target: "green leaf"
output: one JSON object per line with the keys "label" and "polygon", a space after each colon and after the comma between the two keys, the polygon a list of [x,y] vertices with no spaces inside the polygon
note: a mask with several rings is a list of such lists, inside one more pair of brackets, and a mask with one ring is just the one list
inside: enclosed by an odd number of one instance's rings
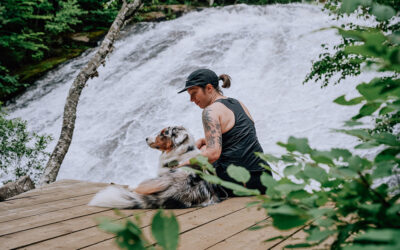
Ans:
{"label": "green leaf", "polygon": [[400,146],[400,142],[395,135],[386,132],[382,132],[378,134],[375,134],[371,137],[374,139],[378,142],[382,144],[388,145],[391,146]]}
{"label": "green leaf", "polygon": [[249,208],[247,207],[252,207],[256,206],[260,204],[260,201],[252,201],[254,202],[250,202],[246,203],[246,207]]}
{"label": "green leaf", "polygon": [[346,149],[333,148],[332,150],[331,148],[331,154],[333,158],[338,160],[343,159],[341,160],[346,160],[353,155]]}
{"label": "green leaf", "polygon": [[280,206],[280,207],[268,209],[268,214],[273,215],[279,214],[282,215],[288,215],[293,216],[304,215],[304,211],[303,211],[296,207],[293,207],[289,205],[283,204],[285,205]]}
{"label": "green leaf", "polygon": [[365,211],[366,211],[373,216],[377,216],[380,211],[380,210],[382,206],[381,204],[359,204],[359,209]]}
{"label": "green leaf", "polygon": [[297,165],[288,165],[290,166],[286,166],[284,170],[284,175],[287,176],[294,175],[300,171],[301,171],[301,166]]}
{"label": "green leaf", "polygon": [[311,149],[308,144],[308,139],[306,138],[296,138],[291,136],[288,140],[288,147],[287,147],[289,151],[297,151],[303,154],[306,154],[311,152]]}
{"label": "green leaf", "polygon": [[270,175],[264,172],[261,176],[260,178],[261,184],[268,188],[267,189],[266,194],[269,196],[278,196],[280,195],[278,191],[275,190],[275,188],[278,184],[278,182]]}
{"label": "green leaf", "polygon": [[99,224],[100,229],[103,229],[104,231],[116,234],[125,230],[125,226],[124,225],[120,223],[112,222],[111,219],[105,218],[100,219],[101,222]]}
{"label": "green leaf", "polygon": [[362,171],[366,166],[370,166],[370,162],[368,160],[360,158],[359,156],[353,156],[349,158],[348,163],[349,163],[348,167],[356,172]]}
{"label": "green leaf", "polygon": [[294,216],[282,214],[273,214],[275,215],[271,215],[271,216],[273,220],[273,226],[281,230],[286,230],[294,228],[305,225],[307,223],[308,219],[307,217],[301,216]]}
{"label": "green leaf", "polygon": [[316,219],[315,219],[314,223],[319,226],[327,228],[330,227],[335,224],[335,221],[329,218],[318,218]]}
{"label": "green leaf", "polygon": [[379,115],[382,115],[380,116],[388,114],[394,111],[395,111],[395,109],[391,107],[385,106],[387,107],[384,107],[380,110]]}
{"label": "green leaf", "polygon": [[290,192],[304,189],[305,185],[303,184],[288,183],[282,184],[280,183],[279,185],[275,186],[275,190],[279,191],[285,194],[289,194]]}
{"label": "green leaf", "polygon": [[141,229],[136,225],[132,222],[128,220],[127,222],[126,220],[126,229],[127,229],[133,234],[139,236],[142,234]]}
{"label": "green leaf", "polygon": [[159,245],[163,247],[163,249],[168,250],[173,250],[177,249],[178,244],[179,230],[179,226],[175,216],[172,214],[169,216],[165,215],[162,210],[159,210],[154,216],[152,221],[151,230],[154,237]]}
{"label": "green leaf", "polygon": [[236,181],[239,182],[243,183],[247,183],[249,181],[251,176],[249,171],[243,167],[239,167],[232,164],[228,166],[227,171],[228,175]]}
{"label": "green leaf", "polygon": [[376,242],[389,243],[393,241],[398,237],[400,236],[400,229],[369,229],[368,231],[363,234],[356,236],[354,240],[357,241],[371,241]]}
{"label": "green leaf", "polygon": [[340,35],[344,38],[349,38],[356,41],[361,41],[363,40],[362,33],[360,31],[354,30],[345,30],[341,28],[337,28],[338,31]]}
{"label": "green leaf", "polygon": [[358,126],[363,125],[363,123],[358,121],[352,120],[348,120],[350,121],[345,121],[344,124],[345,126],[350,127]]}
{"label": "green leaf", "polygon": [[358,117],[355,119],[358,119],[362,117],[371,115],[372,114],[381,107],[381,103],[377,103],[373,102],[374,103],[367,103],[361,107],[360,111],[359,109],[359,114],[356,116],[354,117]]}
{"label": "green leaf", "polygon": [[285,245],[284,248],[290,248],[288,249],[297,248],[305,248],[315,246],[315,244],[305,243],[299,243],[297,244]]}
{"label": "green leaf", "polygon": [[377,53],[376,50],[372,50],[369,46],[363,45],[350,45],[346,47],[345,46],[344,52],[347,54],[353,54],[362,56],[367,57],[378,57],[381,55]]}
{"label": "green leaf", "polygon": [[283,236],[282,235],[278,236],[272,237],[264,241],[264,242],[268,242],[273,241],[279,239],[286,239],[287,237],[288,236]]}
{"label": "green leaf", "polygon": [[234,193],[241,196],[251,196],[260,195],[260,191],[256,189],[249,189],[235,183],[225,181],[221,181],[220,185],[226,188],[233,190]]}
{"label": "green leaf", "polygon": [[266,187],[269,189],[271,189],[278,185],[277,181],[270,175],[264,172],[263,172],[260,178],[261,183]]}
{"label": "green leaf", "polygon": [[351,169],[346,167],[342,167],[338,168],[335,170],[331,170],[334,171],[339,174],[340,178],[341,176],[349,178],[353,178],[358,176],[358,173]]}
{"label": "green leaf", "polygon": [[203,174],[200,176],[206,181],[210,183],[216,184],[220,184],[222,183],[222,179],[221,179],[218,177],[213,175]]}
{"label": "green leaf", "polygon": [[389,19],[393,17],[396,13],[396,11],[391,7],[386,5],[374,4],[372,8],[371,13],[375,16],[378,21],[384,21]]}
{"label": "green leaf", "polygon": [[331,152],[325,151],[321,151],[313,150],[310,155],[313,160],[318,163],[321,163],[331,165],[333,164],[333,161],[331,159]]}
{"label": "green leaf", "polygon": [[329,199],[327,195],[325,194],[327,193],[321,192],[319,196],[315,201],[315,204],[318,206],[323,206],[327,203]]}
{"label": "green leaf", "polygon": [[336,231],[326,230],[322,231],[317,227],[315,227],[310,233],[308,237],[307,238],[306,237],[307,241],[316,242],[320,242],[324,240],[328,237],[336,233]]}
{"label": "green leaf", "polygon": [[204,168],[211,172],[211,173],[215,174],[216,172],[214,167],[209,163],[208,158],[202,155],[200,155],[194,158],[190,159],[190,164],[194,165],[198,165],[202,167],[204,170]]}
{"label": "green leaf", "polygon": [[359,6],[360,5],[360,1],[358,0],[343,0],[341,5],[340,8],[340,12],[349,14],[355,11]]}
{"label": "green leaf", "polygon": [[355,149],[368,149],[376,147],[380,145],[380,144],[373,140],[363,143],[359,144],[356,146],[355,145]]}
{"label": "green leaf", "polygon": [[304,190],[296,190],[291,192],[290,192],[287,197],[289,200],[293,200],[296,199],[301,200],[303,199],[311,196],[312,195]]}
{"label": "green leaf", "polygon": [[202,171],[189,167],[181,167],[181,169],[191,173],[202,175],[203,173]]}
{"label": "green leaf", "polygon": [[366,99],[364,97],[360,97],[354,98],[350,100],[349,101],[345,100],[345,95],[343,95],[337,98],[332,102],[334,102],[340,105],[356,105],[360,103]]}
{"label": "green leaf", "polygon": [[280,160],[280,159],[270,154],[261,153],[259,152],[254,153],[259,157],[266,162],[279,162]]}
{"label": "green leaf", "polygon": [[357,85],[356,89],[357,89],[362,96],[368,101],[372,101],[377,100],[382,98],[382,94],[380,94],[383,88],[383,86],[373,84],[379,79],[375,79],[368,83],[364,83]]}
{"label": "green leaf", "polygon": [[368,132],[366,129],[355,129],[351,130],[335,130],[335,131],[343,133],[357,137],[362,140],[365,141],[366,141],[373,138],[372,137]]}
{"label": "green leaf", "polygon": [[308,164],[307,163],[304,170],[304,174],[310,178],[322,183],[328,180],[328,175],[326,171],[319,167],[315,166],[311,166]]}
{"label": "green leaf", "polygon": [[375,158],[375,162],[393,161],[396,160],[396,157],[395,157],[400,151],[398,148],[387,148],[378,154]]}
{"label": "green leaf", "polygon": [[377,163],[375,168],[373,171],[372,176],[375,180],[375,178],[380,178],[390,176],[394,175],[393,174],[393,170],[396,166],[396,164],[392,162],[379,162],[381,163]]}

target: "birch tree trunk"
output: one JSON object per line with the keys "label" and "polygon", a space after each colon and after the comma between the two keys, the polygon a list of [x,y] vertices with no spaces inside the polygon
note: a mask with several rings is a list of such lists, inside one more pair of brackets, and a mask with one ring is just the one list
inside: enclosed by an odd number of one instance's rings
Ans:
{"label": "birch tree trunk", "polygon": [[124,0],[121,8],[96,54],[80,72],[74,81],[69,91],[69,92],[64,109],[62,129],[58,142],[50,157],[40,182],[41,185],[50,183],[55,181],[64,158],[69,148],[73,135],[75,124],[77,107],[82,90],[85,86],[88,79],[98,76],[97,68],[102,64],[104,65],[107,55],[112,52],[114,42],[118,36],[120,30],[128,19],[133,16],[136,11],[141,7],[141,0],[135,0],[131,3],[128,3]]}

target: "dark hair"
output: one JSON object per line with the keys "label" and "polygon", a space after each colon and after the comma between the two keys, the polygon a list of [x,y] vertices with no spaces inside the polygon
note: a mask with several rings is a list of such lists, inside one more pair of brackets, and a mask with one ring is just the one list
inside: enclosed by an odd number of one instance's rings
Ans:
{"label": "dark hair", "polygon": [[[219,76],[218,80],[222,80],[223,82],[222,86],[221,87],[224,88],[229,88],[231,85],[231,78],[230,76],[226,74],[223,74]],[[223,93],[221,89],[219,85],[214,86],[213,84],[214,89],[215,89],[218,93],[222,95]],[[205,87],[205,85],[200,85],[200,86],[203,90]]]}
{"label": "dark hair", "polygon": [[[230,76],[226,74],[223,74],[219,76],[219,80],[222,80],[223,82],[222,87],[225,88],[229,88],[231,84],[231,78]],[[215,88],[222,96],[223,93],[218,84]]]}

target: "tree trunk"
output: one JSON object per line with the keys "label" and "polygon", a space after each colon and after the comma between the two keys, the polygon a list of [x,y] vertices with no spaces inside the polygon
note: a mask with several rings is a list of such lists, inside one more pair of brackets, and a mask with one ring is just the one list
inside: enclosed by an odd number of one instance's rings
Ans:
{"label": "tree trunk", "polygon": [[29,176],[24,176],[20,178],[15,182],[8,183],[0,188],[0,201],[2,201],[11,197],[30,190],[35,188],[35,186],[33,182],[30,178]]}
{"label": "tree trunk", "polygon": [[128,3],[124,0],[123,4],[116,18],[110,28],[100,47],[95,55],[88,63],[85,68],[82,69],[74,81],[69,91],[69,92],[64,109],[63,118],[63,122],[60,137],[56,146],[50,157],[45,169],[43,176],[40,182],[42,185],[50,183],[55,181],[64,158],[68,150],[73,137],[76,115],[76,110],[82,90],[85,86],[88,79],[98,76],[97,68],[102,64],[104,65],[107,55],[112,52],[113,44],[125,22],[127,20],[140,8],[141,0],[136,0],[132,3]]}

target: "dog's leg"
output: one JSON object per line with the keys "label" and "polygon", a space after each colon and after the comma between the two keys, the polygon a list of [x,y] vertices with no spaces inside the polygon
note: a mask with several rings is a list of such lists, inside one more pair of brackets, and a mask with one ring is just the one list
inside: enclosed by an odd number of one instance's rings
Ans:
{"label": "dog's leg", "polygon": [[171,183],[163,181],[162,179],[150,179],[152,180],[148,180],[141,183],[139,185],[137,188],[133,190],[135,192],[143,195],[147,195],[163,191],[165,190],[169,187]]}

